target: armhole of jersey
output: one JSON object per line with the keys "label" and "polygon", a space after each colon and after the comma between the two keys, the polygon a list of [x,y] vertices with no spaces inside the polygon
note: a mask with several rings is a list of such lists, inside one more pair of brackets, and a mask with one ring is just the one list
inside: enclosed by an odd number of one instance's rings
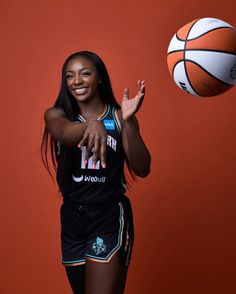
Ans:
{"label": "armhole of jersey", "polygon": [[112,114],[117,127],[118,131],[121,132],[121,125],[117,112],[118,111],[114,108],[113,107]]}

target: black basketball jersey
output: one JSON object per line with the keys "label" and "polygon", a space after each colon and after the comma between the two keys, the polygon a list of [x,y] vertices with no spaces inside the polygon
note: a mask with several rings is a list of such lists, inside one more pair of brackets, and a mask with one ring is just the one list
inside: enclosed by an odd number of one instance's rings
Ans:
{"label": "black basketball jersey", "polygon": [[[63,189],[62,193],[64,201],[68,201],[76,203],[87,204],[101,204],[115,201],[125,194],[126,188],[124,174],[124,154],[120,129],[115,113],[115,107],[108,105],[105,114],[98,120],[102,121],[107,131],[107,141],[106,164],[106,169],[102,168],[100,160],[97,163],[94,169],[92,165],[92,156],[89,158],[87,166],[85,168],[84,160],[86,152],[86,146],[82,146],[82,148],[70,148],[71,164],[67,171],[67,176],[69,180],[66,188]],[[85,119],[78,115],[77,123],[84,123]],[[59,156],[59,163],[60,161],[60,154]]]}

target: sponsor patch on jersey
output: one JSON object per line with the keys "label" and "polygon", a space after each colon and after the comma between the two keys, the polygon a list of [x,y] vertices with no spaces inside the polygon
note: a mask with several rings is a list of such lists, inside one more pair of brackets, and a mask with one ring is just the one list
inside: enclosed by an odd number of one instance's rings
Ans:
{"label": "sponsor patch on jersey", "polygon": [[83,181],[88,182],[92,182],[97,183],[95,182],[101,183],[105,183],[106,179],[106,177],[105,176],[101,177],[93,176],[82,175],[79,177],[75,177],[73,174],[72,176],[73,180],[78,183]]}
{"label": "sponsor patch on jersey", "polygon": [[114,120],[105,120],[103,121],[106,129],[111,130],[115,130],[115,124]]}

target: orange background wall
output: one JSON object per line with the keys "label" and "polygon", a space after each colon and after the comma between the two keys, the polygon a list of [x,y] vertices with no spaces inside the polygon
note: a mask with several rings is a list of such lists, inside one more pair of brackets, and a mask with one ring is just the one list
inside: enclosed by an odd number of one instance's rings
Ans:
{"label": "orange background wall", "polygon": [[133,260],[129,274],[126,293],[189,294],[236,294],[235,264],[236,260],[235,214],[236,186],[236,88],[218,97],[204,99],[191,96],[178,89],[169,75],[166,63],[166,52],[170,39],[179,28],[194,19],[208,16],[222,19],[236,27],[235,15],[236,1],[168,1],[163,0],[135,1],[113,1],[103,0],[97,1],[51,0],[31,1],[2,0],[0,21],[1,51],[1,122],[0,126],[1,166],[1,252],[0,293],[7,294],[25,293],[64,294],[71,293],[63,268],[60,263],[60,240],[59,209],[61,201],[57,194],[57,188],[52,182],[41,163],[39,149],[43,128],[43,111],[53,104],[59,90],[61,66],[67,56],[75,51],[86,49],[97,52],[104,60],[108,68],[117,100],[121,101],[123,88],[128,85],[133,95],[137,88],[137,79],[145,78],[147,86],[147,94],[142,108],[138,114],[142,134],[152,154],[152,172],[148,178],[133,184],[129,194],[132,201],[135,217],[136,234]]}

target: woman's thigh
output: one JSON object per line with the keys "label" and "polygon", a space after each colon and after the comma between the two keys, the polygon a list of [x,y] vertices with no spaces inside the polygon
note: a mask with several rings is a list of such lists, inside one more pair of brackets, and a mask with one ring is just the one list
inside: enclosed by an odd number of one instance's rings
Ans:
{"label": "woman's thigh", "polygon": [[86,260],[85,279],[86,290],[86,294],[120,294],[124,293],[127,271],[127,266],[122,266],[116,253],[116,255],[107,263],[98,262],[96,261]]}

